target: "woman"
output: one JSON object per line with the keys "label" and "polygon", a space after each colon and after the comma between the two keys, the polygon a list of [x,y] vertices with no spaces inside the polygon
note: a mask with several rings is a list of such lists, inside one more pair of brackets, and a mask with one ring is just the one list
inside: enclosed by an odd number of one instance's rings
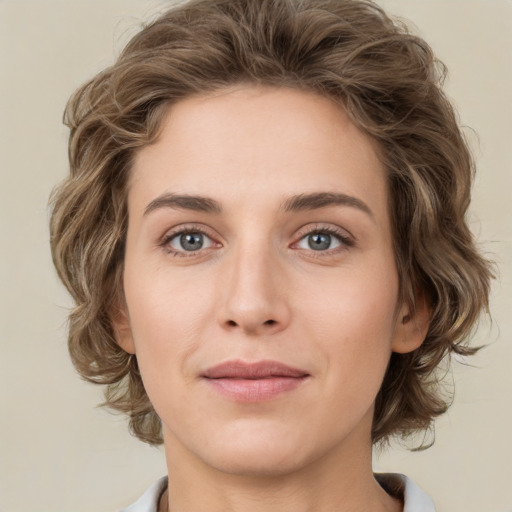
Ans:
{"label": "woman", "polygon": [[405,476],[372,474],[371,445],[426,429],[447,407],[435,370],[448,354],[473,354],[465,342],[482,309],[488,305],[490,266],[477,252],[465,220],[474,165],[451,108],[440,88],[444,71],[426,43],[392,22],[375,4],[364,1],[306,0],[198,0],[173,8],[133,38],[117,61],[74,94],[65,114],[70,130],[70,176],[54,194],[51,226],[53,256],[59,274],[77,303],[70,319],[69,345],[74,364],[86,379],[106,385],[106,404],[129,415],[132,432],[143,441],[164,445],[169,473],[128,510],[404,511],[434,510],[431,500]]}

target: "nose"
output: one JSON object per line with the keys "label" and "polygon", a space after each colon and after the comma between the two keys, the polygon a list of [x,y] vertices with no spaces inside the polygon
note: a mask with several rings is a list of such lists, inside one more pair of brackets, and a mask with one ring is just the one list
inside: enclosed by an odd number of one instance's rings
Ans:
{"label": "nose", "polygon": [[261,248],[261,244],[246,245],[245,247],[240,246],[224,263],[223,273],[225,278],[221,284],[224,291],[222,302],[219,306],[219,322],[224,329],[231,330],[237,330],[247,335],[268,335],[275,334],[285,329],[290,321],[290,312],[284,273],[279,261],[279,257],[272,254],[271,248]]}

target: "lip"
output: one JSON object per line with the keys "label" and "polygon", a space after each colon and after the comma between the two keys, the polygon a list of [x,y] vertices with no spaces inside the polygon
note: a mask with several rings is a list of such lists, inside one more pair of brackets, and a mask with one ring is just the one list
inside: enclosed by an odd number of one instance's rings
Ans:
{"label": "lip", "polygon": [[253,363],[238,361],[228,361],[207,369],[201,376],[208,385],[215,391],[225,397],[238,402],[259,402],[273,399],[284,393],[294,390],[307,380],[310,375],[306,371],[286,365],[277,361],[266,360]]}
{"label": "lip", "polygon": [[273,377],[283,377],[300,378],[309,375],[306,371],[286,365],[277,361],[267,360],[251,363],[247,363],[239,360],[228,361],[208,369],[202,374],[203,377],[211,379],[231,378],[238,379],[261,379]]}

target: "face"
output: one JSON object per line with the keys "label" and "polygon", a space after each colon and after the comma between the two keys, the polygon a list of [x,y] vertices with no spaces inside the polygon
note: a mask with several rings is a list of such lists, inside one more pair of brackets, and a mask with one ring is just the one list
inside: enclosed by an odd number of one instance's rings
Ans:
{"label": "face", "polygon": [[314,462],[371,449],[370,433],[374,403],[392,351],[406,352],[417,347],[424,338],[403,319],[409,313],[397,303],[398,277],[395,265],[385,175],[372,141],[351,123],[342,109],[326,98],[309,93],[286,89],[242,87],[206,96],[188,98],[170,107],[157,142],[139,151],[134,161],[128,195],[129,220],[124,275],[126,310],[115,321],[119,343],[126,351],[136,354],[145,388],[162,422],[167,451],[178,460],[187,458],[205,466],[239,474],[271,474],[296,470]]}

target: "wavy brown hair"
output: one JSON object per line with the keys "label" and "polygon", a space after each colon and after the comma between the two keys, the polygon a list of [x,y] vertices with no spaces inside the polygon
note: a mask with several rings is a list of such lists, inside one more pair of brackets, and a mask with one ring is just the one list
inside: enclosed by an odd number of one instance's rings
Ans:
{"label": "wavy brown hair", "polygon": [[418,291],[429,300],[433,316],[423,346],[408,354],[393,354],[376,402],[372,436],[374,442],[428,428],[449,406],[436,369],[449,354],[471,355],[476,350],[466,344],[482,310],[487,310],[491,273],[490,263],[479,254],[465,219],[475,167],[453,109],[441,89],[446,71],[423,39],[410,34],[403,24],[392,20],[373,2],[362,0],[195,0],[173,7],[133,37],[115,63],[77,90],[66,105],[65,122],[70,129],[69,152],[70,174],[52,195],[51,246],[56,269],[76,304],[69,317],[69,350],[76,369],[87,380],[106,385],[106,405],[129,414],[131,431],[142,440],[154,444],[161,443],[161,424],[145,392],[135,357],[125,353],[116,343],[111,319],[122,300],[122,273],[127,220],[127,183],[134,154],[140,148],[153,142],[168,106],[188,96],[207,93],[233,85],[245,83],[301,89],[329,97],[341,105],[355,124],[376,142],[387,172],[396,260],[400,281],[400,297],[413,312]]}

